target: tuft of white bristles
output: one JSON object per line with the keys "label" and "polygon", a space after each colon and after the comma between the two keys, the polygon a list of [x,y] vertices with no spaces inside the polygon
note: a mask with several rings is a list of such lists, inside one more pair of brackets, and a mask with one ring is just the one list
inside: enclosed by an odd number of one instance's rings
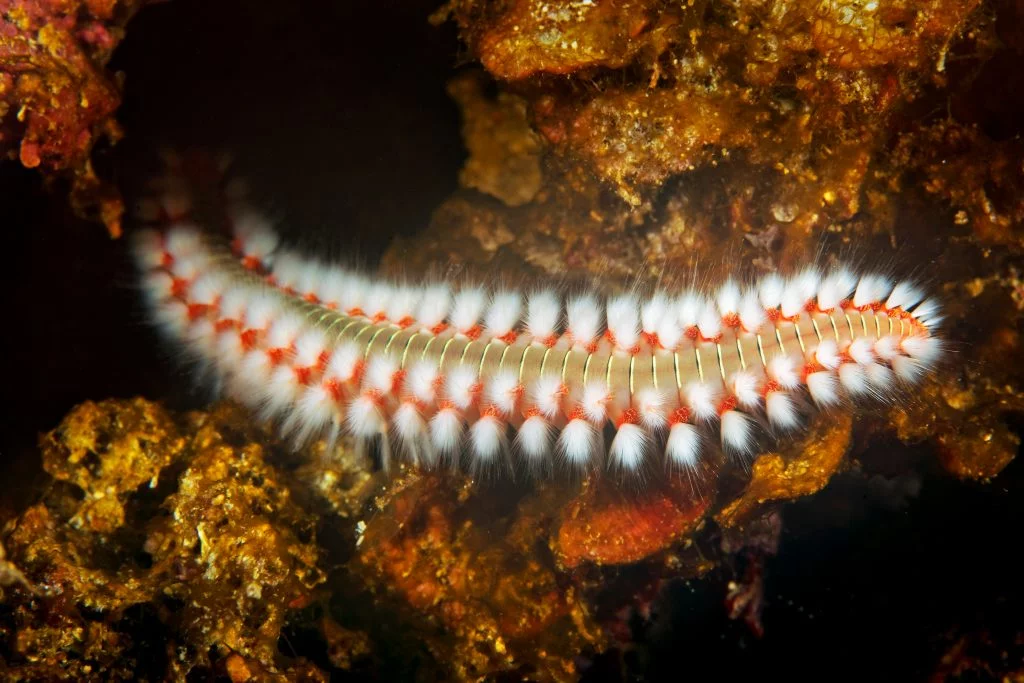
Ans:
{"label": "tuft of white bristles", "polygon": [[486,387],[486,400],[493,405],[504,415],[512,415],[516,409],[522,390],[515,372],[505,369],[490,379]]}
{"label": "tuft of white bristles", "polygon": [[616,296],[608,301],[606,314],[608,330],[614,340],[617,351],[628,353],[634,347],[638,344],[640,337],[640,324],[639,305],[637,299],[631,295]]}
{"label": "tuft of white bristles", "polygon": [[558,439],[558,450],[564,459],[572,468],[580,469],[586,466],[591,462],[597,447],[598,434],[594,427],[587,420],[578,418],[569,421],[563,429]]}
{"label": "tuft of white bristles", "polygon": [[666,447],[666,455],[669,461],[676,466],[690,470],[695,470],[699,461],[700,451],[700,434],[696,427],[688,423],[683,422],[675,424],[671,427]]}
{"label": "tuft of white bristles", "polygon": [[532,336],[534,343],[543,344],[556,336],[561,316],[561,300],[553,290],[541,290],[530,294],[527,305],[526,328],[527,333]]}
{"label": "tuft of white bristles", "polygon": [[574,346],[578,348],[585,348],[596,340],[601,333],[602,325],[601,307],[597,299],[589,295],[583,295],[569,300],[566,307],[567,317],[567,331],[571,336]]}
{"label": "tuft of white bristles", "polygon": [[635,472],[641,465],[647,452],[651,446],[651,440],[646,431],[637,424],[625,423],[620,425],[611,444],[609,454],[611,464],[629,472]]}
{"label": "tuft of white bristles", "polygon": [[493,295],[484,317],[484,325],[489,334],[496,338],[500,338],[514,331],[519,322],[521,314],[522,300],[521,296],[518,292],[502,291]]}
{"label": "tuft of white bristles", "polygon": [[505,433],[505,423],[494,415],[486,414],[475,421],[470,428],[470,441],[474,456],[474,463],[478,465],[493,463],[507,449]]}
{"label": "tuft of white bristles", "polygon": [[516,444],[521,453],[531,462],[540,462],[547,458],[551,451],[552,427],[542,415],[535,415],[526,419],[519,428],[516,434]]}
{"label": "tuft of white bristles", "polygon": [[486,307],[488,298],[485,288],[479,287],[466,287],[457,292],[453,299],[450,316],[452,326],[460,333],[467,334],[479,323]]}
{"label": "tuft of white bristles", "polygon": [[753,420],[738,410],[728,410],[723,412],[720,418],[721,422],[720,430],[723,449],[728,453],[744,456],[752,453],[755,444]]}

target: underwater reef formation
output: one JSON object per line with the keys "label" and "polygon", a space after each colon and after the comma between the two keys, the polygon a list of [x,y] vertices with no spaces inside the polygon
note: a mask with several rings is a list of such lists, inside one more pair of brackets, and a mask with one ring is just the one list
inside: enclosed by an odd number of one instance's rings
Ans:
{"label": "underwater reef formation", "polygon": [[314,517],[293,502],[288,488],[238,409],[222,408],[203,414],[171,415],[154,403],[138,399],[80,404],[60,426],[41,440],[43,465],[54,481],[45,498],[9,523],[2,540],[11,565],[24,573],[13,596],[5,586],[2,632],[10,654],[2,666],[5,680],[115,680],[180,678],[199,667],[235,670],[244,667],[256,673],[318,671],[298,658],[280,664],[277,642],[288,614],[308,603],[325,577],[318,564]]}
{"label": "underwater reef formation", "polygon": [[[82,403],[41,440],[44,467],[54,480],[43,500],[27,509],[4,529],[3,592],[0,633],[10,652],[2,672],[10,679],[104,680],[220,673],[238,681],[280,674],[289,680],[326,680],[327,670],[381,670],[378,649],[398,635],[406,642],[419,642],[436,675],[472,681],[501,672],[515,672],[536,680],[574,680],[580,653],[594,655],[629,637],[624,619],[636,606],[634,593],[623,590],[616,566],[633,565],[633,587],[706,574],[725,553],[705,531],[712,491],[677,480],[632,494],[602,478],[572,485],[537,482],[480,484],[460,475],[425,475],[411,471],[383,476],[348,448],[327,458],[316,450],[293,454],[236,407],[222,405],[205,412],[173,414],[146,400]],[[799,444],[776,455],[791,470],[831,473],[847,448],[848,425],[813,449]],[[742,530],[756,513],[742,508],[743,496],[718,520],[722,527]],[[397,675],[422,655],[405,645],[382,669]],[[290,649],[288,633],[323,644],[312,660]],[[738,552],[750,540],[739,530],[727,552]],[[754,521],[752,535],[761,536],[766,522]]]}
{"label": "underwater reef formation", "polygon": [[[438,208],[431,225],[414,237],[397,238],[383,261],[384,272],[422,276],[440,261],[480,273],[498,271],[608,284],[689,272],[695,261],[712,271],[760,273],[796,264],[817,251],[890,261],[895,271],[915,271],[945,303],[944,334],[958,358],[913,394],[853,420],[841,411],[818,416],[805,435],[761,452],[749,471],[730,465],[695,480],[672,479],[629,490],[604,479],[476,482],[459,473],[379,472],[348,440],[330,454],[321,442],[297,454],[235,406],[178,414],[144,400],[83,403],[40,442],[44,465],[53,482],[43,499],[10,521],[0,539],[0,670],[7,679],[99,680],[217,675],[233,680],[321,680],[345,672],[395,678],[576,680],[601,653],[629,650],[636,622],[648,619],[666,584],[722,572],[731,578],[720,608],[761,634],[765,568],[780,544],[787,502],[813,495],[838,476],[896,490],[921,451],[963,481],[995,482],[1020,450],[1019,421],[1024,411],[1024,369],[1019,362],[1024,321],[1024,170],[1019,130],[1024,73],[1015,66],[1024,48],[1020,8],[1012,2],[760,2],[569,2],[453,0],[433,17],[456,22],[476,66],[462,71],[448,84],[461,113],[469,159],[460,177],[463,188]],[[1021,676],[998,652],[1019,647],[1020,634],[958,632],[936,670],[936,681],[978,670]],[[6,103],[13,83],[0,80]]]}
{"label": "underwater reef formation", "polygon": [[70,179],[70,202],[77,213],[103,221],[112,236],[119,236],[124,208],[119,191],[108,181],[102,180],[94,170],[91,155],[95,142],[105,139],[113,144],[123,135],[114,116],[121,100],[119,78],[103,69],[123,36],[128,21],[145,0],[106,0],[81,2],[62,0],[3,0],[0,4],[0,155],[17,157],[26,168],[39,168],[47,177]]}

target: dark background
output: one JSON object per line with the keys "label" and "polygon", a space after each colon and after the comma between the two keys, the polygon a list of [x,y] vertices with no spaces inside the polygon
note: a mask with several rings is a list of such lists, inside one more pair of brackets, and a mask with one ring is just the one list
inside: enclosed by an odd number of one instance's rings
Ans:
{"label": "dark background", "polygon": [[[321,0],[297,2],[176,0],[147,7],[133,22],[110,67],[126,72],[125,98],[119,117],[128,135],[114,150],[99,150],[98,163],[130,192],[157,167],[155,153],[162,146],[229,151],[256,195],[292,237],[373,263],[394,234],[410,233],[427,224],[432,210],[453,191],[464,154],[458,135],[458,113],[443,88],[463,57],[453,26],[431,27],[425,20],[437,3]],[[922,680],[937,668],[943,654],[963,635],[983,660],[1021,664],[1024,602],[1016,553],[1024,511],[1021,462],[1015,462],[993,485],[963,484],[938,471],[933,454],[891,443],[870,456],[909,465],[921,475],[890,480],[841,475],[821,494],[784,509],[785,530],[778,556],[767,565],[763,640],[754,639],[741,623],[727,621],[722,603],[727,570],[699,582],[670,586],[652,622],[637,625],[638,647],[625,655],[625,670],[614,655],[587,664],[589,677],[732,679],[770,674],[796,678]],[[0,167],[0,188],[8,262],[5,330],[10,346],[4,357],[5,422],[0,449],[5,513],[37,499],[44,483],[34,445],[38,433],[53,428],[72,406],[84,400],[145,395],[185,408],[206,398],[146,325],[136,295],[125,242],[111,242],[102,227],[73,219],[59,192],[47,193],[37,174],[8,162]]]}

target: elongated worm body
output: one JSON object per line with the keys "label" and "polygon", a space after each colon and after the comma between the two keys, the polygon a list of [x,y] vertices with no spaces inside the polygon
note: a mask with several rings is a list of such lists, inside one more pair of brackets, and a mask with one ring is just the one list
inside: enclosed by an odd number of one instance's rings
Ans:
{"label": "elongated worm body", "polygon": [[759,431],[783,433],[800,427],[807,405],[852,409],[864,399],[884,400],[917,381],[939,360],[943,344],[932,332],[940,320],[939,305],[912,282],[895,282],[885,275],[809,267],[786,278],[774,274],[745,286],[729,280],[714,291],[662,291],[606,297],[590,292],[563,299],[556,290],[542,287],[528,292],[435,282],[411,287],[305,258],[284,247],[266,220],[244,207],[230,215],[232,238],[213,236],[182,220],[137,235],[136,252],[149,305],[156,323],[215,376],[226,393],[279,424],[298,443],[326,434],[333,439],[343,432],[380,442],[385,460],[402,456],[422,466],[468,461],[475,469],[503,462],[523,462],[534,470],[560,463],[577,470],[601,463],[630,473],[656,461],[693,469],[714,441],[732,458],[753,455]]}

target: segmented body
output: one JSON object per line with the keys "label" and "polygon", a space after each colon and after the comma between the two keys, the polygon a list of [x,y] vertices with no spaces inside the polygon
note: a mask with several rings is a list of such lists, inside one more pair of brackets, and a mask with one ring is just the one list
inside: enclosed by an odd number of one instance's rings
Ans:
{"label": "segmented body", "polygon": [[275,420],[298,442],[346,431],[362,439],[379,439],[386,458],[402,456],[426,467],[466,456],[475,467],[520,460],[535,468],[558,462],[580,469],[604,462],[630,472],[657,461],[693,468],[714,441],[733,457],[753,454],[760,425],[776,433],[798,428],[808,403],[829,407],[891,397],[904,385],[915,383],[938,360],[942,345],[933,332],[940,308],[914,285],[879,275],[810,267],[786,279],[772,274],[745,288],[730,280],[713,292],[655,291],[644,297],[585,294],[563,299],[556,291],[542,288],[528,293],[438,282],[415,286],[386,281],[305,258],[283,247],[268,223],[241,205],[231,212],[232,240],[217,238],[181,221],[139,235],[136,250],[148,299],[157,323],[217,376],[226,393]]}

